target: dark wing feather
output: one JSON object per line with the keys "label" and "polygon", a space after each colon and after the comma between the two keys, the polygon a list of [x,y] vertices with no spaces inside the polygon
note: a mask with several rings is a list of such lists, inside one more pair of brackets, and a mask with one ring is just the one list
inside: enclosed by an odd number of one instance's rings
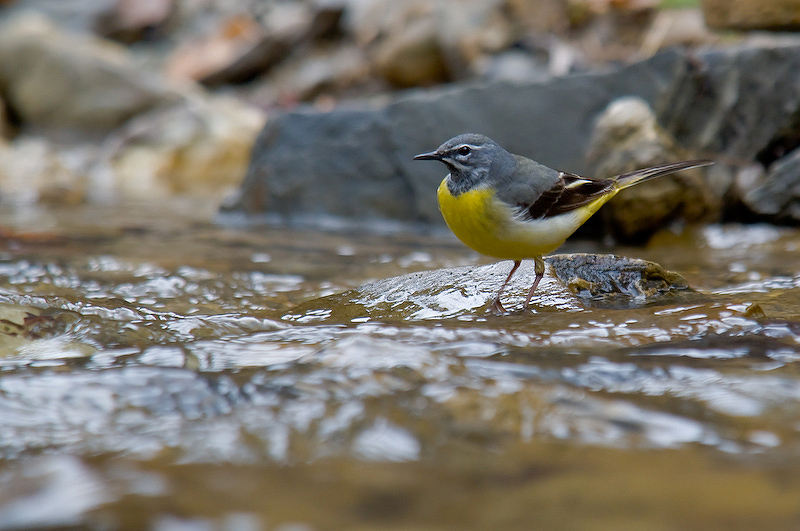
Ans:
{"label": "dark wing feather", "polygon": [[541,193],[537,199],[531,204],[518,204],[523,218],[531,220],[546,217],[550,211],[559,201],[565,189],[565,184],[563,179],[558,179],[552,188]]}
{"label": "dark wing feather", "polygon": [[526,220],[545,219],[569,212],[588,204],[616,188],[622,189],[647,180],[687,169],[714,164],[709,160],[695,160],[662,165],[638,170],[606,179],[585,178],[568,172],[558,172],[523,157],[515,156],[517,167],[509,182],[503,186],[498,195],[506,202],[517,206],[519,218]]}
{"label": "dark wing feather", "polygon": [[584,178],[574,174],[564,172],[560,172],[559,178],[551,188],[545,191],[530,205],[519,205],[523,219],[532,220],[553,217],[571,211],[587,204],[609,191],[614,185],[614,181],[610,179],[597,180]]}
{"label": "dark wing feather", "polygon": [[564,193],[561,195],[560,199],[550,210],[545,217],[550,217],[565,213],[590,203],[599,197],[610,191],[614,186],[614,180],[610,179],[594,179],[584,178],[574,174],[562,172],[561,175],[565,185]]}

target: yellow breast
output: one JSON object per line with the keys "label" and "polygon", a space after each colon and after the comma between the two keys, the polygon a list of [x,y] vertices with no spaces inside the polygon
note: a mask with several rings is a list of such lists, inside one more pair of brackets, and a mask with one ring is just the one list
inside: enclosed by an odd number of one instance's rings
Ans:
{"label": "yellow breast", "polygon": [[495,258],[520,260],[544,255],[555,250],[582,224],[614,194],[601,197],[592,203],[574,211],[550,218],[535,220],[521,220],[510,206],[496,198],[492,189],[476,188],[453,197],[444,179],[437,190],[439,206],[446,224],[460,240],[475,251]]}

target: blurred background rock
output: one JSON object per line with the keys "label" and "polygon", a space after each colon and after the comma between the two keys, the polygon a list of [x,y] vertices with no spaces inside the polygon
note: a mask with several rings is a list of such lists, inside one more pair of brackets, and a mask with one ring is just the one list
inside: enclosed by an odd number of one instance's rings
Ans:
{"label": "blurred background rock", "polygon": [[[795,29],[799,9],[794,1],[736,2],[738,9],[725,9],[722,2],[682,0],[451,0],[394,2],[387,0],[252,0],[233,3],[222,0],[6,0],[0,3],[0,200],[9,203],[98,201],[125,198],[160,198],[180,194],[227,200],[227,211],[283,218],[280,209],[337,217],[364,216],[393,220],[439,223],[430,195],[441,175],[406,163],[419,144],[430,150],[443,141],[448,128],[404,121],[405,113],[435,116],[453,127],[500,134],[499,142],[524,154],[554,153],[547,162],[571,171],[601,171],[685,156],[723,156],[714,176],[673,190],[680,203],[664,209],[686,221],[728,217],[793,220],[790,207],[765,207],[740,187],[753,162],[764,169],[764,179],[778,178],[797,164],[785,163],[773,172],[768,167],[799,144],[800,90],[793,74],[780,71],[799,60],[800,41],[795,34],[740,33],[730,29]],[[593,125],[615,98],[629,96],[642,97],[651,134],[667,139],[663,153],[643,156],[631,145],[605,147],[632,153],[632,161],[587,160],[589,148],[604,144]],[[735,110],[747,121],[770,93],[783,115],[762,115],[758,131],[734,130]],[[595,91],[591,75],[607,75],[602,94],[574,104],[545,97],[570,85],[578,96]],[[610,214],[618,237],[631,236],[639,222],[620,222],[622,198]],[[737,82],[740,68],[752,65],[764,81],[760,90]],[[643,60],[647,95],[636,75],[612,75]],[[346,180],[364,185],[355,196],[366,204],[335,208],[353,197]],[[502,113],[510,98],[545,102]],[[548,129],[526,128],[525,122],[548,124],[556,140],[544,138]],[[458,99],[459,91],[477,91],[474,98]],[[646,60],[670,48],[666,59]],[[281,191],[294,179],[291,197]],[[514,112],[530,113],[509,124]],[[361,155],[358,165],[341,159]],[[41,178],[20,177],[29,171]]]}

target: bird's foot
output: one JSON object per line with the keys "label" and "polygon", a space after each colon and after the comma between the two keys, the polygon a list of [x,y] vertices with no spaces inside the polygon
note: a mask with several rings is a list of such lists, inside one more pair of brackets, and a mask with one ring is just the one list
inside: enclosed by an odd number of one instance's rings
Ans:
{"label": "bird's foot", "polygon": [[495,315],[519,315],[531,313],[539,313],[530,304],[526,303],[520,308],[518,308],[511,310],[507,310],[502,304],[498,298],[494,300],[489,308],[489,312]]}
{"label": "bird's foot", "polygon": [[508,313],[500,301],[499,297],[493,301],[490,307],[490,312],[496,315],[503,315]]}

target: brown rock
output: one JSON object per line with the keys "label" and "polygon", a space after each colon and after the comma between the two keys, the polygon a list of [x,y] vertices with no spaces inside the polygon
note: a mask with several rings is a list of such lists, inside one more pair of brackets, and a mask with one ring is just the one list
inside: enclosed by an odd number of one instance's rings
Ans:
{"label": "brown rock", "polygon": [[135,66],[124,48],[109,41],[69,34],[60,30],[46,18],[32,13],[9,19],[0,28],[0,91],[23,125],[66,130],[106,131],[112,129],[138,113],[173,100],[177,97],[156,75],[150,75]]}
{"label": "brown rock", "polygon": [[664,9],[657,12],[641,43],[641,54],[647,56],[653,55],[662,49],[675,46],[697,46],[714,44],[719,40],[719,36],[709,30],[704,21],[702,13],[699,9],[686,8],[688,9]]}
{"label": "brown rock", "polygon": [[86,199],[88,179],[82,172],[72,169],[65,162],[65,156],[57,151],[45,140],[39,137],[19,137],[12,142],[5,144],[0,140],[0,196],[6,204],[29,205],[40,203],[64,205],[81,203]]}
{"label": "brown rock", "polygon": [[117,0],[111,8],[101,13],[95,21],[95,31],[102,36],[126,43],[132,43],[148,38],[164,29],[175,10],[177,4],[176,0]]}
{"label": "brown rock", "polygon": [[199,80],[206,86],[216,86],[229,83],[244,83],[261,75],[288,57],[293,48],[306,39],[314,23],[314,14],[310,7],[302,3],[277,3],[272,6],[267,15],[260,39],[224,67]]}
{"label": "brown rock", "polygon": [[313,13],[311,22],[308,28],[306,38],[312,41],[334,38],[341,35],[341,22],[345,9],[344,0],[322,0],[315,2],[313,8]]}
{"label": "brown rock", "polygon": [[447,4],[437,12],[437,22],[436,35],[445,58],[448,69],[458,77],[471,77],[483,61],[503,50],[507,49],[523,32],[523,28],[510,17],[502,2],[487,2],[480,0],[459,3],[458,8]]}
{"label": "brown rock", "polygon": [[344,32],[352,37],[359,46],[366,47],[397,32],[402,32],[414,19],[431,17],[435,7],[435,3],[419,0],[410,0],[402,2],[394,2],[390,0],[350,0],[347,5],[342,22]]}
{"label": "brown rock", "polygon": [[250,16],[240,15],[228,19],[209,37],[185,43],[169,60],[167,70],[173,76],[196,80],[207,86],[215,86],[248,82],[270,71],[310,43],[331,38],[339,33],[339,23],[345,6],[332,2],[319,2],[314,5],[296,2],[272,4],[263,19],[263,23]]}
{"label": "brown rock", "polygon": [[375,66],[380,75],[395,86],[402,87],[408,87],[433,84],[443,82],[450,78],[439,42],[436,23],[431,17],[415,19],[401,32],[395,32],[379,44],[375,53]]}
{"label": "brown rock", "polygon": [[[603,208],[602,212],[614,236],[620,241],[640,241],[675,221],[697,221],[719,215],[721,199],[712,194],[709,185],[705,182],[702,170],[695,169],[663,177],[623,191]],[[691,158],[657,122],[653,112],[643,100],[633,97],[625,97],[612,102],[597,121],[590,144],[589,159],[595,161],[594,176],[604,178],[642,168]]]}
{"label": "brown rock", "polygon": [[1,97],[0,100],[0,142],[11,137],[11,126],[10,124],[7,109]]}
{"label": "brown rock", "polygon": [[252,50],[264,38],[263,30],[256,20],[242,14],[221,20],[215,32],[205,37],[188,41],[179,46],[170,56],[167,60],[165,69],[168,76],[174,79],[183,79],[198,80],[212,76],[225,69]]}
{"label": "brown rock", "polygon": [[252,92],[253,99],[268,105],[277,101],[308,101],[324,94],[334,94],[359,84],[368,82],[370,71],[368,60],[362,49],[355,45],[345,45],[337,44],[332,46],[318,46],[296,55],[276,67],[273,73]]}
{"label": "brown rock", "polygon": [[608,255],[574,253],[553,255],[546,258],[552,273],[575,295],[592,298],[615,298],[621,296],[632,298],[652,299],[669,292],[690,290],[688,283],[680,274],[665,269],[656,263],[639,259]]}
{"label": "brown rock", "polygon": [[258,42],[228,64],[198,80],[206,86],[213,87],[225,84],[235,84],[247,82],[266,72],[287,57],[294,43],[293,41],[270,35],[261,38]]}
{"label": "brown rock", "polygon": [[231,99],[223,97],[206,98],[197,97],[188,99],[168,109],[160,109],[136,118],[106,142],[101,166],[111,173],[112,186],[125,195],[131,197],[149,198],[180,193],[221,198],[239,182],[247,167],[251,148],[257,133],[263,125],[264,117],[258,110]]}
{"label": "brown rock", "polygon": [[800,0],[702,0],[703,13],[707,24],[713,28],[724,29],[753,30],[757,29],[778,30],[795,30],[800,29]]}
{"label": "brown rock", "polygon": [[552,32],[567,29],[569,22],[568,15],[569,3],[562,0],[506,0],[503,4],[510,17],[526,29],[539,32]]}

